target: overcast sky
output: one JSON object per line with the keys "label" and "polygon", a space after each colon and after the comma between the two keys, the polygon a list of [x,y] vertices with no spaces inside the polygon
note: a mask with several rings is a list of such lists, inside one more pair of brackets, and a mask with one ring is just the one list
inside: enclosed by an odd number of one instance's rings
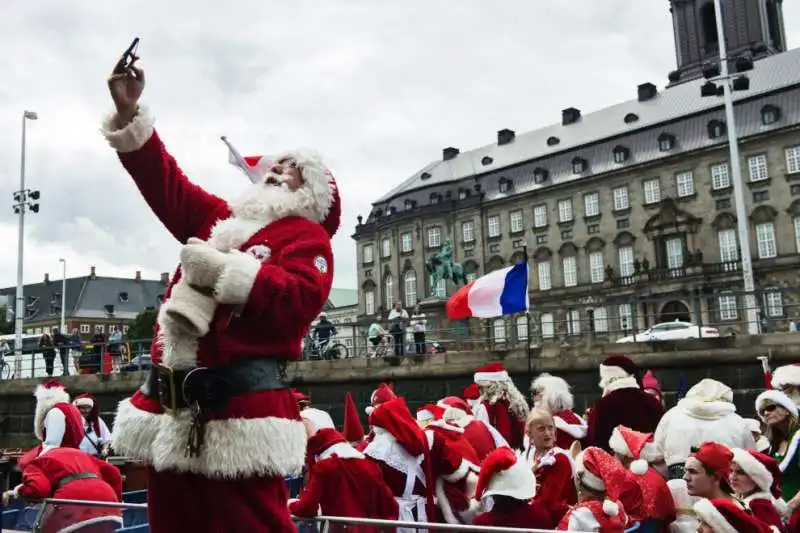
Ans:
{"label": "overcast sky", "polygon": [[[560,120],[560,109],[573,106],[588,112],[635,96],[637,84],[650,80],[662,88],[675,61],[668,0],[572,0],[559,2],[451,0],[340,0],[116,1],[4,0],[0,22],[0,215],[0,287],[15,285],[18,225],[12,210],[12,192],[18,188],[21,114],[25,108],[38,112],[40,120],[29,125],[27,186],[42,191],[41,212],[26,219],[25,282],[37,282],[47,273],[60,279],[59,257],[67,259],[68,276],[85,275],[94,264],[99,275],[133,276],[138,269],[151,278],[176,266],[178,246],[151,214],[97,128],[110,106],[105,80],[115,60],[135,35],[141,37],[140,52],[148,83],[143,100],[153,109],[162,138],[188,175],[201,186],[229,198],[249,183],[228,161],[226,149],[218,137],[225,133],[247,156],[306,146],[322,151],[338,180],[344,207],[342,226],[334,241],[337,287],[356,288],[355,249],[351,237],[357,214],[368,214],[370,202],[440,155],[443,147],[452,145],[464,150],[493,142],[497,129],[531,130]],[[784,9],[790,48],[800,44],[800,4],[787,2]]]}

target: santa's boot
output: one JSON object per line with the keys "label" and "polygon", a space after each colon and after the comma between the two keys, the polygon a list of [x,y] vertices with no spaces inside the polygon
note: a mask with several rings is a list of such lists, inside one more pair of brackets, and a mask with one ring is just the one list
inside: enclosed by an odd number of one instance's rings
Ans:
{"label": "santa's boot", "polygon": [[199,338],[205,336],[209,331],[211,322],[218,305],[216,301],[210,293],[204,293],[182,281],[173,287],[170,297],[164,305],[163,311],[170,320],[185,333],[192,337]]}

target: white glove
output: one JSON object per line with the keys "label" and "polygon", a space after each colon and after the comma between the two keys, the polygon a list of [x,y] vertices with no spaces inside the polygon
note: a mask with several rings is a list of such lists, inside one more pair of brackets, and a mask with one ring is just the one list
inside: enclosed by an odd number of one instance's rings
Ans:
{"label": "white glove", "polygon": [[2,504],[4,507],[9,505],[14,498],[14,491],[12,490],[8,490],[2,493]]}
{"label": "white glove", "polygon": [[223,253],[208,245],[206,241],[194,237],[188,239],[187,243],[181,248],[180,259],[183,277],[189,285],[204,288],[214,288],[224,268],[227,256]]}

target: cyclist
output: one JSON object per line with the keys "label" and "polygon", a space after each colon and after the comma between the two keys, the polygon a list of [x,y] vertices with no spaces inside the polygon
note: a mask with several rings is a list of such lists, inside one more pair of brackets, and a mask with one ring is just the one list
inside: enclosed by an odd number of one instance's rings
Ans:
{"label": "cyclist", "polygon": [[386,345],[391,336],[391,334],[382,327],[380,323],[381,319],[381,315],[377,315],[374,322],[369,327],[367,336],[369,343],[373,346],[372,350],[369,350],[368,357],[376,357],[378,354],[380,345]]}
{"label": "cyclist", "polygon": [[322,312],[318,318],[318,322],[314,328],[312,334],[312,338],[316,341],[318,350],[318,355],[322,357],[325,354],[327,346],[333,337],[338,333],[334,324],[328,320],[326,313]]}

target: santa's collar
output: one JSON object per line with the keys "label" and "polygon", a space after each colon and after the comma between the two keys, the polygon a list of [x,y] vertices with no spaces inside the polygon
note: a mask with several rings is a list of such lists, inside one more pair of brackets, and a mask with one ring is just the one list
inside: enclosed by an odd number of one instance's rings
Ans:
{"label": "santa's collar", "polygon": [[316,461],[320,461],[335,456],[344,459],[364,459],[364,455],[356,450],[353,446],[348,443],[337,443],[324,450],[319,454],[315,456]]}
{"label": "santa's collar", "polygon": [[553,415],[554,423],[555,427],[560,430],[577,439],[582,439],[588,434],[588,427],[587,422],[573,414],[578,421],[578,423],[570,423],[560,416],[560,414],[573,413],[570,411],[563,411]]}
{"label": "santa's collar", "polygon": [[463,434],[464,432],[464,428],[442,420],[436,420],[430,423],[429,423],[427,427],[434,427],[439,428],[446,431]]}
{"label": "santa's collar", "polygon": [[466,428],[471,422],[475,420],[474,416],[470,415],[466,415],[458,419],[447,422],[450,424],[457,426],[461,428]]}

